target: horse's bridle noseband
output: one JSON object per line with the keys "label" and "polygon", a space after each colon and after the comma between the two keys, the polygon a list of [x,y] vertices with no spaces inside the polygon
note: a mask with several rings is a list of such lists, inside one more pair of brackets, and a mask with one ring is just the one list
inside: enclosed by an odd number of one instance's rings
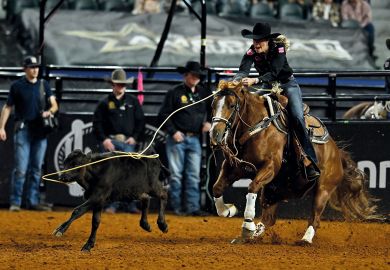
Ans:
{"label": "horse's bridle noseband", "polygon": [[234,106],[234,108],[230,115],[226,120],[226,118],[218,117],[213,117],[212,119],[212,123],[221,122],[225,123],[226,127],[225,128],[224,133],[231,128],[234,121],[236,117],[236,113],[238,113],[240,108],[240,99],[238,95],[233,91],[229,89],[225,89],[216,94],[216,96],[235,96],[237,100]]}

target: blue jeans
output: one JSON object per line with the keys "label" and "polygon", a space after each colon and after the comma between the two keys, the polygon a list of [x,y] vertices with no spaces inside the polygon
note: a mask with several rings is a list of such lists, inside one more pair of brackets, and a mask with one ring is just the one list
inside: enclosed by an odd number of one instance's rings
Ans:
{"label": "blue jeans", "polygon": [[289,115],[289,123],[295,132],[300,143],[302,147],[305,152],[313,162],[317,163],[315,151],[309,137],[308,132],[305,125],[303,109],[302,94],[301,90],[296,80],[293,79],[282,85],[280,85],[288,99],[288,103],[287,108]]}
{"label": "blue jeans", "polygon": [[22,197],[25,180],[27,180],[25,188],[26,202],[28,207],[39,204],[40,200],[39,192],[40,193],[39,187],[41,175],[41,170],[44,159],[47,146],[47,138],[41,139],[33,138],[30,134],[29,130],[25,127],[14,134],[14,152],[15,165],[11,179],[11,185],[10,204],[20,206],[22,202]]}
{"label": "blue jeans", "polygon": [[[201,147],[199,139],[197,136],[186,136],[183,142],[179,143],[176,143],[171,136],[167,136],[166,151],[169,164],[169,168],[171,173],[169,193],[170,203],[174,211],[178,212],[183,210],[190,213],[200,210],[200,179],[201,157]],[[184,207],[182,207],[182,189],[184,194]]]}

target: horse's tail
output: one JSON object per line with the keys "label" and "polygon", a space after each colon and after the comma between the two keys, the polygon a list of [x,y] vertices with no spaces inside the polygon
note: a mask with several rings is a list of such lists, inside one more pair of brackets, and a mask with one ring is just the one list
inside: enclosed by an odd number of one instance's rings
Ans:
{"label": "horse's tail", "polygon": [[352,159],[349,153],[341,149],[340,151],[344,173],[343,179],[335,191],[333,192],[329,201],[330,206],[335,209],[342,212],[344,216],[347,220],[382,220],[383,218],[376,213],[377,206],[374,203],[379,200],[372,197],[365,188],[365,184],[366,178],[364,172],[358,169],[357,164]]}

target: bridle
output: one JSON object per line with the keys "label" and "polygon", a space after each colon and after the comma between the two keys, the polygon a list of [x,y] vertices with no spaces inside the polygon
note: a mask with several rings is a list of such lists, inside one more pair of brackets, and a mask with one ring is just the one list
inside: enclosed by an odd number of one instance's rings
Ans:
{"label": "bridle", "polygon": [[215,97],[228,96],[233,96],[236,98],[236,102],[233,106],[233,109],[228,118],[218,117],[213,117],[212,119],[212,123],[222,122],[226,124],[225,125],[224,136],[226,141],[227,134],[230,129],[231,131],[232,126],[236,119],[239,114],[240,106],[240,99],[238,95],[233,91],[229,89],[225,89],[220,91],[215,95]]}
{"label": "bridle", "polygon": [[[233,91],[229,89],[224,89],[217,93],[215,97],[226,96],[233,96],[236,98],[236,102],[233,106],[232,105],[233,109],[228,118],[218,117],[212,117],[212,123],[222,122],[225,123],[225,129],[223,133],[223,140],[225,143],[221,145],[217,145],[223,152],[226,159],[230,160],[230,164],[246,164],[251,167],[252,167],[255,172],[257,169],[252,163],[241,159],[237,157],[238,155],[238,150],[236,146],[236,135],[240,122],[244,123],[246,126],[250,127],[242,118],[240,114],[240,108],[241,100],[239,96]],[[236,121],[237,117],[241,120],[237,124],[233,133],[232,143],[234,151],[228,146],[227,140],[229,131],[232,129],[233,125]],[[243,106],[241,107],[245,108],[246,103],[244,97]],[[214,147],[212,147],[212,151],[214,152]]]}

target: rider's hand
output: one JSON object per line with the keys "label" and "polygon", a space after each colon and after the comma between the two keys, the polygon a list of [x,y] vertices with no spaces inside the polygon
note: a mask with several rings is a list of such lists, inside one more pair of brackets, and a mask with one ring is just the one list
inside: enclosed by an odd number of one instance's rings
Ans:
{"label": "rider's hand", "polygon": [[258,83],[258,78],[253,78],[245,77],[247,78],[243,78],[242,81],[243,85],[246,86],[250,86],[254,84]]}
{"label": "rider's hand", "polygon": [[115,147],[112,143],[111,139],[108,138],[103,141],[103,146],[105,150],[110,151],[115,151]]}

